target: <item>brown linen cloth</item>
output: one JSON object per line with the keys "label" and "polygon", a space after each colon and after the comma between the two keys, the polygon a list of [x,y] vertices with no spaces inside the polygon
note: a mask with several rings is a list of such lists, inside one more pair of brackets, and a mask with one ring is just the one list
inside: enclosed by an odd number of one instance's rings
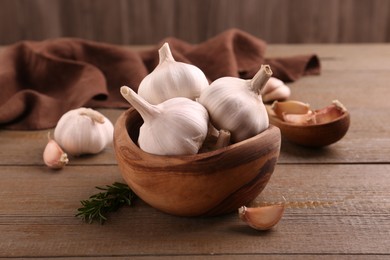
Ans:
{"label": "brown linen cloth", "polygon": [[121,96],[119,90],[122,85],[127,85],[136,90],[142,79],[155,68],[158,63],[158,50],[164,42],[168,42],[176,60],[197,65],[211,81],[223,76],[231,76],[245,78],[252,78],[262,64],[270,64],[275,76],[286,82],[296,80],[304,75],[320,73],[320,62],[316,54],[310,54],[290,57],[270,58],[265,57],[266,45],[264,41],[238,29],[230,29],[200,44],[191,44],[175,38],[168,38],[150,49],[142,51],[133,51],[127,47],[72,38],[62,38],[37,42],[31,41],[23,41],[7,46],[0,50],[0,128],[8,129],[29,130],[44,129],[54,127],[61,116],[67,111],[83,106],[87,107],[126,108],[130,106]]}

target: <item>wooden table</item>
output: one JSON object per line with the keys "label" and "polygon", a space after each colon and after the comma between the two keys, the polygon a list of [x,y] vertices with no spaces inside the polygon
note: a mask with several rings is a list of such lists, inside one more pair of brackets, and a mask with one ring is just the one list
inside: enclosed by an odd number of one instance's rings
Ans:
{"label": "wooden table", "polygon": [[[117,181],[123,181],[117,167],[112,146],[99,155],[71,159],[70,164],[61,171],[52,171],[43,164],[42,153],[47,140],[47,131],[0,131],[0,257],[11,258],[54,258],[67,257],[71,258],[112,259],[127,257],[138,259],[173,259],[184,257],[198,259],[214,256],[218,259],[250,259],[255,256],[260,259],[283,259],[288,256],[294,259],[331,258],[344,259],[390,259],[390,45],[270,45],[267,52],[268,56],[285,56],[297,54],[318,53],[322,62],[322,74],[318,76],[307,76],[290,85],[293,93],[292,98],[308,102],[315,108],[323,107],[335,99],[340,100],[351,112],[351,124],[349,132],[340,142],[323,149],[307,149],[283,141],[279,160],[270,182],[261,195],[253,203],[257,205],[270,204],[282,201],[285,197],[287,207],[283,218],[275,228],[267,232],[259,232],[249,228],[239,220],[236,213],[210,218],[186,218],[171,216],[160,212],[138,200],[133,207],[126,207],[111,215],[106,225],[87,224],[74,216],[81,200],[86,199],[97,191],[94,186],[104,186]],[[114,122],[122,110],[101,110]]]}

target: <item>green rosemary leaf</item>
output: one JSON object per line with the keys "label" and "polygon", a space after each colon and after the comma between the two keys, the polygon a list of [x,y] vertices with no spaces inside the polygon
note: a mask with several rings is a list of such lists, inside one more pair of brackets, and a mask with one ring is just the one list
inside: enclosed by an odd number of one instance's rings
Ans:
{"label": "green rosemary leaf", "polygon": [[88,223],[92,223],[97,220],[100,224],[104,224],[107,219],[106,214],[117,211],[121,207],[126,205],[131,206],[132,202],[136,197],[134,193],[127,184],[116,182],[111,185],[107,185],[104,187],[95,187],[102,192],[95,194],[90,196],[88,200],[84,200],[80,201],[82,207],[77,209],[78,212],[75,216],[80,218],[84,221]]}

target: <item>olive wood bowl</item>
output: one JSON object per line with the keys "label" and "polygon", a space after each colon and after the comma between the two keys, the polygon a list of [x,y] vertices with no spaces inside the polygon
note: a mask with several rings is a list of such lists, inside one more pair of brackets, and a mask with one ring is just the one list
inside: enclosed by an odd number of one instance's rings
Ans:
{"label": "olive wood bowl", "polygon": [[256,136],[235,144],[230,145],[219,149],[194,155],[172,156],[155,155],[142,151],[137,144],[139,129],[143,122],[138,112],[131,107],[119,116],[114,129],[114,147],[119,169],[125,181],[138,197],[153,207],[163,212],[178,216],[210,216],[219,215],[235,211],[241,206],[249,203],[257,197],[267,184],[274,170],[279,156],[281,140],[280,131],[277,127],[271,126],[266,130]]}
{"label": "olive wood bowl", "polygon": [[267,108],[270,124],[277,126],[280,130],[283,138],[291,142],[302,146],[309,147],[317,148],[327,146],[336,142],[343,138],[347,132],[349,128],[350,122],[350,115],[348,111],[347,111],[341,116],[329,122],[320,124],[310,125],[296,125],[291,123],[285,122],[277,117],[267,106]]}

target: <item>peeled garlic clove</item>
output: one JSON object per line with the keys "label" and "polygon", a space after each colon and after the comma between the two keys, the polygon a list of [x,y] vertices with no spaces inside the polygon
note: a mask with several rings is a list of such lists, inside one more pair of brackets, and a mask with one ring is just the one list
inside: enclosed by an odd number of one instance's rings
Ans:
{"label": "peeled garlic clove", "polygon": [[175,61],[170,50],[168,43],[165,43],[159,50],[159,63],[157,67],[141,81],[138,90],[139,95],[151,104],[156,105],[171,98],[178,97],[185,97],[194,100],[199,97],[203,89],[209,86],[209,83],[204,73],[196,66],[189,64]]}
{"label": "peeled garlic clove", "polygon": [[290,101],[282,101],[284,102],[275,101],[273,102],[271,107],[273,111],[278,118],[283,120],[284,115],[287,114],[305,114],[309,113],[310,109],[310,105],[306,103],[298,101],[292,100],[288,100]]}
{"label": "peeled garlic clove", "polygon": [[67,154],[63,152],[61,148],[54,140],[49,138],[49,140],[44,150],[43,155],[43,159],[45,164],[49,167],[53,169],[59,169],[65,166],[69,161]]}
{"label": "peeled garlic clove", "polygon": [[284,212],[284,205],[276,205],[266,206],[262,207],[250,208],[243,206],[238,209],[239,218],[245,222],[251,227],[258,230],[267,230],[271,228],[277,224],[282,217]]}
{"label": "peeled garlic clove", "polygon": [[325,123],[330,122],[338,118],[344,114],[347,110],[343,104],[337,100],[334,100],[331,105],[328,106],[319,110],[315,110],[315,119],[317,124]]}
{"label": "peeled garlic clove", "polygon": [[264,87],[260,92],[262,96],[263,102],[270,102],[276,100],[284,100],[289,98],[291,94],[291,90],[288,86],[284,84],[284,82],[274,77],[270,77]]}
{"label": "peeled garlic clove", "polygon": [[305,114],[283,114],[283,121],[294,124],[299,125],[306,125],[315,124],[316,122],[316,118],[315,114],[311,111],[307,111],[309,112]]}

